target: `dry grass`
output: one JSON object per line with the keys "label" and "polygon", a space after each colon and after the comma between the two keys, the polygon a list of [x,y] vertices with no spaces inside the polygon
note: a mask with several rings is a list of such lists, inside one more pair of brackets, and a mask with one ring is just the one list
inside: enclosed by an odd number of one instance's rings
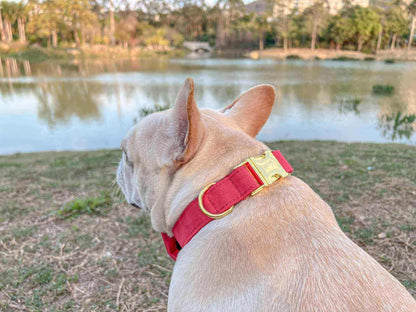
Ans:
{"label": "dry grass", "polygon": [[[159,235],[151,229],[149,218],[133,208],[124,204],[118,193],[111,187],[120,151],[97,151],[93,152],[78,152],[23,154],[0,157],[0,311],[165,311],[170,277],[173,263],[166,255]],[[270,145],[283,151],[296,169],[296,174],[312,186],[333,208],[339,222],[346,233],[379,261],[416,296],[416,164],[416,148],[403,145],[352,144],[328,142],[277,142]]]}

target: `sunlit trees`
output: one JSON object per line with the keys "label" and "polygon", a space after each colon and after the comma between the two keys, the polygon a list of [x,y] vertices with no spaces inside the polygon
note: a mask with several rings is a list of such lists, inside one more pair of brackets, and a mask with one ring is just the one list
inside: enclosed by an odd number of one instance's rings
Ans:
{"label": "sunlit trees", "polygon": [[411,28],[410,33],[408,41],[408,49],[410,49],[411,48],[414,37],[416,24],[416,0],[414,0],[408,5],[408,9],[407,7],[410,17],[411,15]]}
{"label": "sunlit trees", "polygon": [[352,8],[351,16],[353,25],[354,25],[355,34],[357,42],[357,51],[361,51],[364,44],[374,36],[374,35],[379,33],[381,27],[380,22],[380,17],[378,13],[374,10],[370,8],[365,8],[360,6],[356,6]]}
{"label": "sunlit trees", "polygon": [[398,6],[391,6],[386,12],[386,31],[391,38],[391,43],[390,47],[392,51],[395,48],[397,39],[407,32],[408,23],[403,10]]}
{"label": "sunlit trees", "polygon": [[340,50],[343,44],[354,36],[355,32],[354,27],[352,20],[349,16],[345,16],[338,14],[332,17],[327,30],[328,36],[330,40],[334,41],[337,50]]}
{"label": "sunlit trees", "polygon": [[414,40],[416,21],[416,0],[406,6],[400,2],[391,2],[385,5],[365,7],[353,6],[346,0],[344,8],[335,15],[329,15],[327,0],[319,0],[312,6],[302,11],[298,11],[282,0],[265,0],[265,11],[246,12],[244,0],[215,0],[211,6],[204,0],[135,0],[30,0],[12,1],[0,0],[0,38],[3,43],[10,44],[14,41],[36,43],[53,48],[73,46],[80,48],[86,43],[92,44],[119,45],[127,48],[147,45],[165,47],[168,41],[169,46],[180,47],[183,41],[208,41],[219,49],[252,49],[256,47],[262,51],[266,45],[276,44],[285,48],[309,46],[312,51],[318,46],[318,39],[323,43],[319,46],[334,46],[338,50],[344,48],[350,49],[354,44],[358,50],[377,51],[388,46],[392,49],[404,46],[405,38],[410,33],[407,44],[409,50]]}
{"label": "sunlit trees", "polygon": [[4,39],[8,43],[12,42],[13,38],[12,29],[12,23],[14,23],[16,18],[16,9],[17,3],[8,1],[3,1],[0,3],[1,7],[1,10],[3,19]]}
{"label": "sunlit trees", "polygon": [[305,23],[307,28],[311,34],[311,50],[315,50],[317,36],[323,28],[328,18],[329,13],[328,9],[323,2],[318,2],[313,5],[305,10],[303,14],[305,17]]}

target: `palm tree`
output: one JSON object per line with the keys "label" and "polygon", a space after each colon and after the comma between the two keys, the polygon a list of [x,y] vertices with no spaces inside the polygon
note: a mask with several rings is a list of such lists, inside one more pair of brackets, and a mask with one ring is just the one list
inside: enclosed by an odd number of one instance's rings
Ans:
{"label": "palm tree", "polygon": [[7,1],[3,1],[1,2],[1,6],[3,17],[3,21],[5,36],[5,41],[9,43],[13,40],[12,31],[12,23],[14,23],[16,19],[17,5],[16,3]]}
{"label": "palm tree", "polygon": [[326,21],[328,14],[328,9],[323,2],[316,2],[315,4],[306,9],[305,9],[304,13],[303,13],[306,18],[307,24],[308,24],[310,29],[311,29],[311,50],[314,50],[316,45],[316,40],[320,29]]}
{"label": "palm tree", "polygon": [[19,35],[19,39],[22,43],[26,43],[25,25],[26,17],[26,10],[25,5],[21,0],[16,6],[16,14],[18,30]]}
{"label": "palm tree", "polygon": [[412,0],[414,1],[410,3],[408,7],[408,11],[411,16],[412,16],[411,29],[409,38],[408,43],[408,48],[410,51],[414,35],[416,24],[416,0]]}

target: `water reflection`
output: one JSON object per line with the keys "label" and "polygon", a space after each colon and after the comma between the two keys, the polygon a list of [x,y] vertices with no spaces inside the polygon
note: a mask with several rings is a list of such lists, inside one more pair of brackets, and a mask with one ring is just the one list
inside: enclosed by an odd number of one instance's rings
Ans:
{"label": "water reflection", "polygon": [[415,121],[416,119],[416,115],[414,114],[403,115],[401,112],[397,112],[390,115],[383,115],[379,117],[379,122],[378,127],[381,129],[383,136],[392,141],[399,140],[403,138],[410,139],[414,131],[416,125]]}
{"label": "water reflection", "polygon": [[339,109],[340,113],[344,114],[352,112],[357,115],[359,115],[359,106],[362,101],[360,98],[348,97],[346,98],[344,98],[339,101]]}
{"label": "water reflection", "polygon": [[[198,105],[217,109],[225,106],[247,89],[259,83],[271,83],[277,87],[278,98],[271,117],[258,138],[265,140],[296,139],[325,139],[346,141],[401,142],[415,144],[414,137],[416,106],[416,64],[412,63],[388,65],[380,62],[345,62],[323,61],[317,62],[232,59],[129,60],[54,62],[38,63],[20,62],[10,58],[0,59],[0,153],[37,150],[109,148],[116,147],[129,128],[142,117],[140,112],[156,110],[173,104],[178,90],[188,76],[194,77],[196,84],[196,97]],[[379,97],[372,95],[371,89],[374,84],[393,84],[397,91],[390,97]],[[35,144],[30,136],[36,132],[38,140]]]}
{"label": "water reflection", "polygon": [[100,117],[99,102],[100,96],[103,90],[103,85],[96,83],[92,83],[80,81],[69,82],[43,83],[34,88],[33,92],[38,101],[38,114],[39,118],[45,121],[52,128],[58,124],[63,124],[68,122],[75,116],[82,120],[97,119]]}

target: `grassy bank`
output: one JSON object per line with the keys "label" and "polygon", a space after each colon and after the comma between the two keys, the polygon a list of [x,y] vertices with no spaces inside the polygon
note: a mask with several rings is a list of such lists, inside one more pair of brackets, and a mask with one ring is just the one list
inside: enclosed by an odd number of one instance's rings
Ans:
{"label": "grassy bank", "polygon": [[[0,157],[0,311],[120,311],[165,311],[170,276],[173,263],[166,255],[159,235],[151,229],[149,218],[126,204],[110,186],[115,177],[116,166],[120,155],[120,151],[95,151],[23,154]],[[295,175],[309,183],[332,207],[343,230],[403,283],[412,294],[416,295],[416,153],[416,147],[388,144],[352,144],[329,142],[310,142],[288,141],[268,144],[273,148],[281,149],[295,168]]]}
{"label": "grassy bank", "polygon": [[55,48],[29,47],[18,45],[0,49],[0,57],[11,57],[20,60],[26,60],[32,62],[41,62],[49,60],[61,60],[84,59],[96,59],[100,58],[105,59],[110,59],[131,58],[138,57],[143,58],[166,57],[182,57],[185,55],[185,51],[180,49],[172,49],[163,51],[138,48],[132,49],[127,49],[117,46],[108,46],[100,45],[85,47],[81,49],[67,48]]}
{"label": "grassy bank", "polygon": [[368,54],[355,51],[328,49],[318,49],[312,50],[305,48],[279,49],[281,48],[269,48],[259,53],[259,51],[253,51],[247,54],[247,56],[254,59],[258,59],[260,57],[264,58],[289,59],[298,59],[315,60],[326,59],[344,61],[368,61],[381,60],[387,63],[393,63],[396,61],[416,61],[416,48],[409,51],[407,49],[385,50],[380,51],[376,54]]}

